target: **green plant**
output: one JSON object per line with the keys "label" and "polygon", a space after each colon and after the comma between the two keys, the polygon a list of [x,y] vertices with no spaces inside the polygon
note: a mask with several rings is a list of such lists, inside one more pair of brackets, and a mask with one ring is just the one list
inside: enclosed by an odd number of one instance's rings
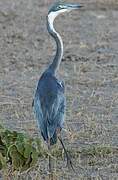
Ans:
{"label": "green plant", "polygon": [[11,131],[0,126],[0,169],[2,169],[6,168],[7,164],[10,163],[11,163],[13,170],[23,171],[26,170],[36,164],[37,160],[38,160],[38,156],[41,156],[42,154],[42,150],[41,143],[40,139],[37,138],[35,139],[27,137],[24,133],[19,133],[16,131]]}

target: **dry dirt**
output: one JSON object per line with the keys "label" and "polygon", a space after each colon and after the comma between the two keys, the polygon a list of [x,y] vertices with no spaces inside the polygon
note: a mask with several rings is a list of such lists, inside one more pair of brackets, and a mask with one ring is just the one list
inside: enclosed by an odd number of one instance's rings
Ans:
{"label": "dry dirt", "polygon": [[[64,55],[59,74],[61,78],[65,80],[67,101],[65,130],[68,130],[62,134],[68,148],[81,149],[83,147],[87,148],[91,145],[109,146],[114,149],[118,150],[118,64],[118,1],[112,0],[86,0],[81,1],[85,7],[80,11],[75,11],[68,14],[60,15],[55,22],[55,27],[62,36],[64,43]],[[31,106],[36,84],[41,74],[50,62],[55,52],[55,43],[49,35],[46,28],[46,17],[49,5],[55,1],[51,0],[0,0],[0,121],[5,127],[28,133],[35,137],[38,133],[38,130]],[[118,152],[111,154],[106,157],[94,158],[95,162],[91,165],[90,158],[80,156],[76,159],[73,159],[76,169],[76,174],[66,168],[63,159],[57,165],[57,179],[63,180],[67,179],[78,180],[98,179],[109,180],[117,180],[118,176]],[[41,159],[36,167],[28,173],[19,175],[19,180],[26,179],[48,179],[47,166],[48,163],[46,159]],[[70,2],[78,2],[74,0]]]}

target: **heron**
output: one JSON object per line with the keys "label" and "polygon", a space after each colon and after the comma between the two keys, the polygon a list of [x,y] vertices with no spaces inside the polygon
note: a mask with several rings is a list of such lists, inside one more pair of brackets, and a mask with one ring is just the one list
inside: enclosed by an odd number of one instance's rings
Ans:
{"label": "heron", "polygon": [[[52,145],[56,144],[58,139],[59,139],[60,142],[64,150],[65,154],[67,158],[67,165],[73,167],[71,159],[66,149],[61,136],[61,130],[63,129],[64,125],[64,119],[66,103],[65,92],[65,86],[63,81],[57,78],[57,73],[58,75],[59,68],[63,55],[63,44],[62,39],[58,32],[55,29],[53,24],[55,19],[58,15],[62,13],[71,11],[72,10],[79,9],[83,6],[82,5],[73,3],[69,3],[55,2],[51,7],[48,12],[47,18],[47,29],[49,33],[55,41],[56,43],[56,51],[55,56],[54,56],[52,61],[46,69],[42,74],[39,80],[37,85],[36,90],[34,97],[33,104],[34,111],[37,121],[40,132],[49,149]],[[51,165],[49,160],[49,169],[51,169]]]}

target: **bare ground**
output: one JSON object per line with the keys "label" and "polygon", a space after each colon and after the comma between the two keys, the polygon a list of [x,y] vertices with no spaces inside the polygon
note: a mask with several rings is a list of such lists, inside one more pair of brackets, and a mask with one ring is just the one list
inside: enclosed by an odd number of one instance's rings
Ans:
{"label": "bare ground", "polygon": [[[67,101],[66,120],[65,127],[67,131],[63,133],[68,148],[78,150],[84,147],[87,149],[90,145],[110,146],[113,151],[110,155],[92,158],[81,155],[73,159],[77,173],[70,172],[65,166],[63,160],[59,160],[56,166],[57,172],[57,179],[85,179],[116,180],[118,176],[118,2],[114,0],[94,1],[90,1],[86,0],[81,2],[86,4],[83,10],[62,15],[56,19],[55,24],[56,29],[60,32],[64,41],[64,55],[59,74],[65,80]],[[52,56],[55,52],[55,44],[46,31],[45,18],[47,14],[48,6],[55,1],[23,0],[0,0],[0,86],[0,122],[6,127],[20,131],[25,131],[33,136],[38,134],[37,126],[33,114],[31,105],[34,92],[39,77],[47,65],[51,60]],[[46,159],[41,159],[35,168],[26,173],[19,175],[19,179],[48,179],[47,166],[48,163]]]}

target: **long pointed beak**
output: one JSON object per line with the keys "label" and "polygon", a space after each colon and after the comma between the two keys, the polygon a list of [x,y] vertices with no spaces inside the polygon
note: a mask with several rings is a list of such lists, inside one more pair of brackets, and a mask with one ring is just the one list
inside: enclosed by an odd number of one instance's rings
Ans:
{"label": "long pointed beak", "polygon": [[67,7],[69,10],[79,9],[83,7],[84,6],[80,4],[76,4],[72,3],[73,4],[68,4]]}

